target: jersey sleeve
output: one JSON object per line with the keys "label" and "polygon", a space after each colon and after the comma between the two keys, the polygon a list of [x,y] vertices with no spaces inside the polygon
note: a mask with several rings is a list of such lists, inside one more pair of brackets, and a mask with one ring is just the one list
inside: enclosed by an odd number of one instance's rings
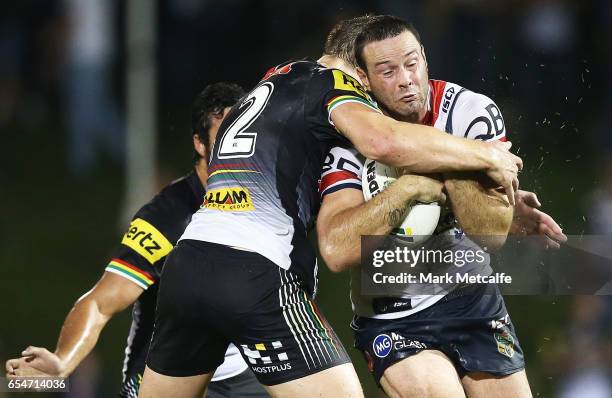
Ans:
{"label": "jersey sleeve", "polygon": [[380,112],[375,102],[357,80],[337,69],[323,69],[317,71],[311,80],[305,99],[305,116],[310,126],[316,133],[325,134],[338,134],[331,119],[332,112],[342,105],[349,103],[357,103],[376,111]]}
{"label": "jersey sleeve", "polygon": [[362,190],[361,174],[364,162],[362,156],[353,148],[333,147],[327,154],[323,165],[321,178],[319,186],[319,191],[322,199],[326,195],[344,189],[355,189]]}
{"label": "jersey sleeve", "polygon": [[172,237],[168,238],[163,232],[164,228],[146,213],[146,207],[140,210],[131,222],[121,241],[121,245],[116,249],[110,261],[106,266],[105,271],[119,275],[133,282],[145,290],[159,281],[161,270],[165,256],[173,249]]}
{"label": "jersey sleeve", "polygon": [[484,95],[468,91],[457,100],[456,108],[452,115],[452,124],[454,132],[458,133],[466,138],[486,141],[499,140],[505,141],[506,137],[505,123],[500,110],[493,100]]}

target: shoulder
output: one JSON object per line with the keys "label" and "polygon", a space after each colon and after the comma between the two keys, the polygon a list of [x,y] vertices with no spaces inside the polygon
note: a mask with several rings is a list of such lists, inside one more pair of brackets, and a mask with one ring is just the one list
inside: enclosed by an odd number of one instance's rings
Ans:
{"label": "shoulder", "polygon": [[202,198],[197,198],[190,184],[190,179],[194,176],[191,173],[174,181],[166,186],[150,201],[138,210],[134,216],[133,220],[141,220],[148,225],[152,233],[161,235],[174,245],[182,233],[190,219],[192,214],[197,210]]}
{"label": "shoulder", "polygon": [[434,90],[434,100],[438,99],[437,105],[438,117],[434,126],[456,136],[487,141],[505,138],[506,133],[503,117],[499,108],[493,100],[486,95],[472,91],[453,83],[443,81],[443,85],[439,84],[439,91]]}

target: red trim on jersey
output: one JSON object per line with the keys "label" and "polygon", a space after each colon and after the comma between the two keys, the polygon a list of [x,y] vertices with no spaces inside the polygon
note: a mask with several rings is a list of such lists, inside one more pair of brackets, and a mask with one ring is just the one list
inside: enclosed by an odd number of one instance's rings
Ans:
{"label": "red trim on jersey", "polygon": [[431,109],[426,116],[423,124],[433,126],[437,120],[439,113],[440,106],[442,101],[445,88],[447,82],[438,80],[432,80],[429,80],[430,94],[430,101]]}
{"label": "red trim on jersey", "polygon": [[125,261],[118,258],[112,258],[111,261],[115,261],[133,270],[143,274],[152,280],[154,280],[154,279],[150,274],[135,266]]}
{"label": "red trim on jersey", "polygon": [[355,179],[359,179],[357,175],[349,171],[342,170],[338,171],[335,171],[328,174],[323,177],[320,183],[319,192],[323,192],[332,185],[336,183],[344,180]]}
{"label": "red trim on jersey", "polygon": [[280,65],[273,67],[269,69],[261,80],[265,80],[274,75],[281,74],[285,74],[289,73],[294,62],[293,62],[283,66]]}

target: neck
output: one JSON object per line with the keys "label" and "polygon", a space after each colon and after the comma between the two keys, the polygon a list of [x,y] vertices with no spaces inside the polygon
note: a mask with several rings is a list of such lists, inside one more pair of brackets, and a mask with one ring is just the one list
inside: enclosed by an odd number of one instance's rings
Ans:
{"label": "neck", "polygon": [[194,167],[194,169],[200,180],[204,188],[205,187],[206,188],[208,176],[208,170],[207,163],[203,159],[199,159],[196,163]]}
{"label": "neck", "polygon": [[316,61],[319,63],[329,68],[333,68],[338,69],[349,75],[358,81],[363,86],[363,82],[360,80],[355,67],[351,64],[335,56],[329,55],[324,55]]}

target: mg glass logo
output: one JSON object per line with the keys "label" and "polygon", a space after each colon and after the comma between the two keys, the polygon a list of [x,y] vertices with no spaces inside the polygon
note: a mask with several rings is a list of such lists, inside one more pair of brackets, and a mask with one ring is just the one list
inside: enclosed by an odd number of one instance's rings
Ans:
{"label": "mg glass logo", "polygon": [[372,348],[374,353],[377,357],[382,358],[386,357],[391,351],[392,347],[392,339],[386,334],[380,334],[374,339]]}

